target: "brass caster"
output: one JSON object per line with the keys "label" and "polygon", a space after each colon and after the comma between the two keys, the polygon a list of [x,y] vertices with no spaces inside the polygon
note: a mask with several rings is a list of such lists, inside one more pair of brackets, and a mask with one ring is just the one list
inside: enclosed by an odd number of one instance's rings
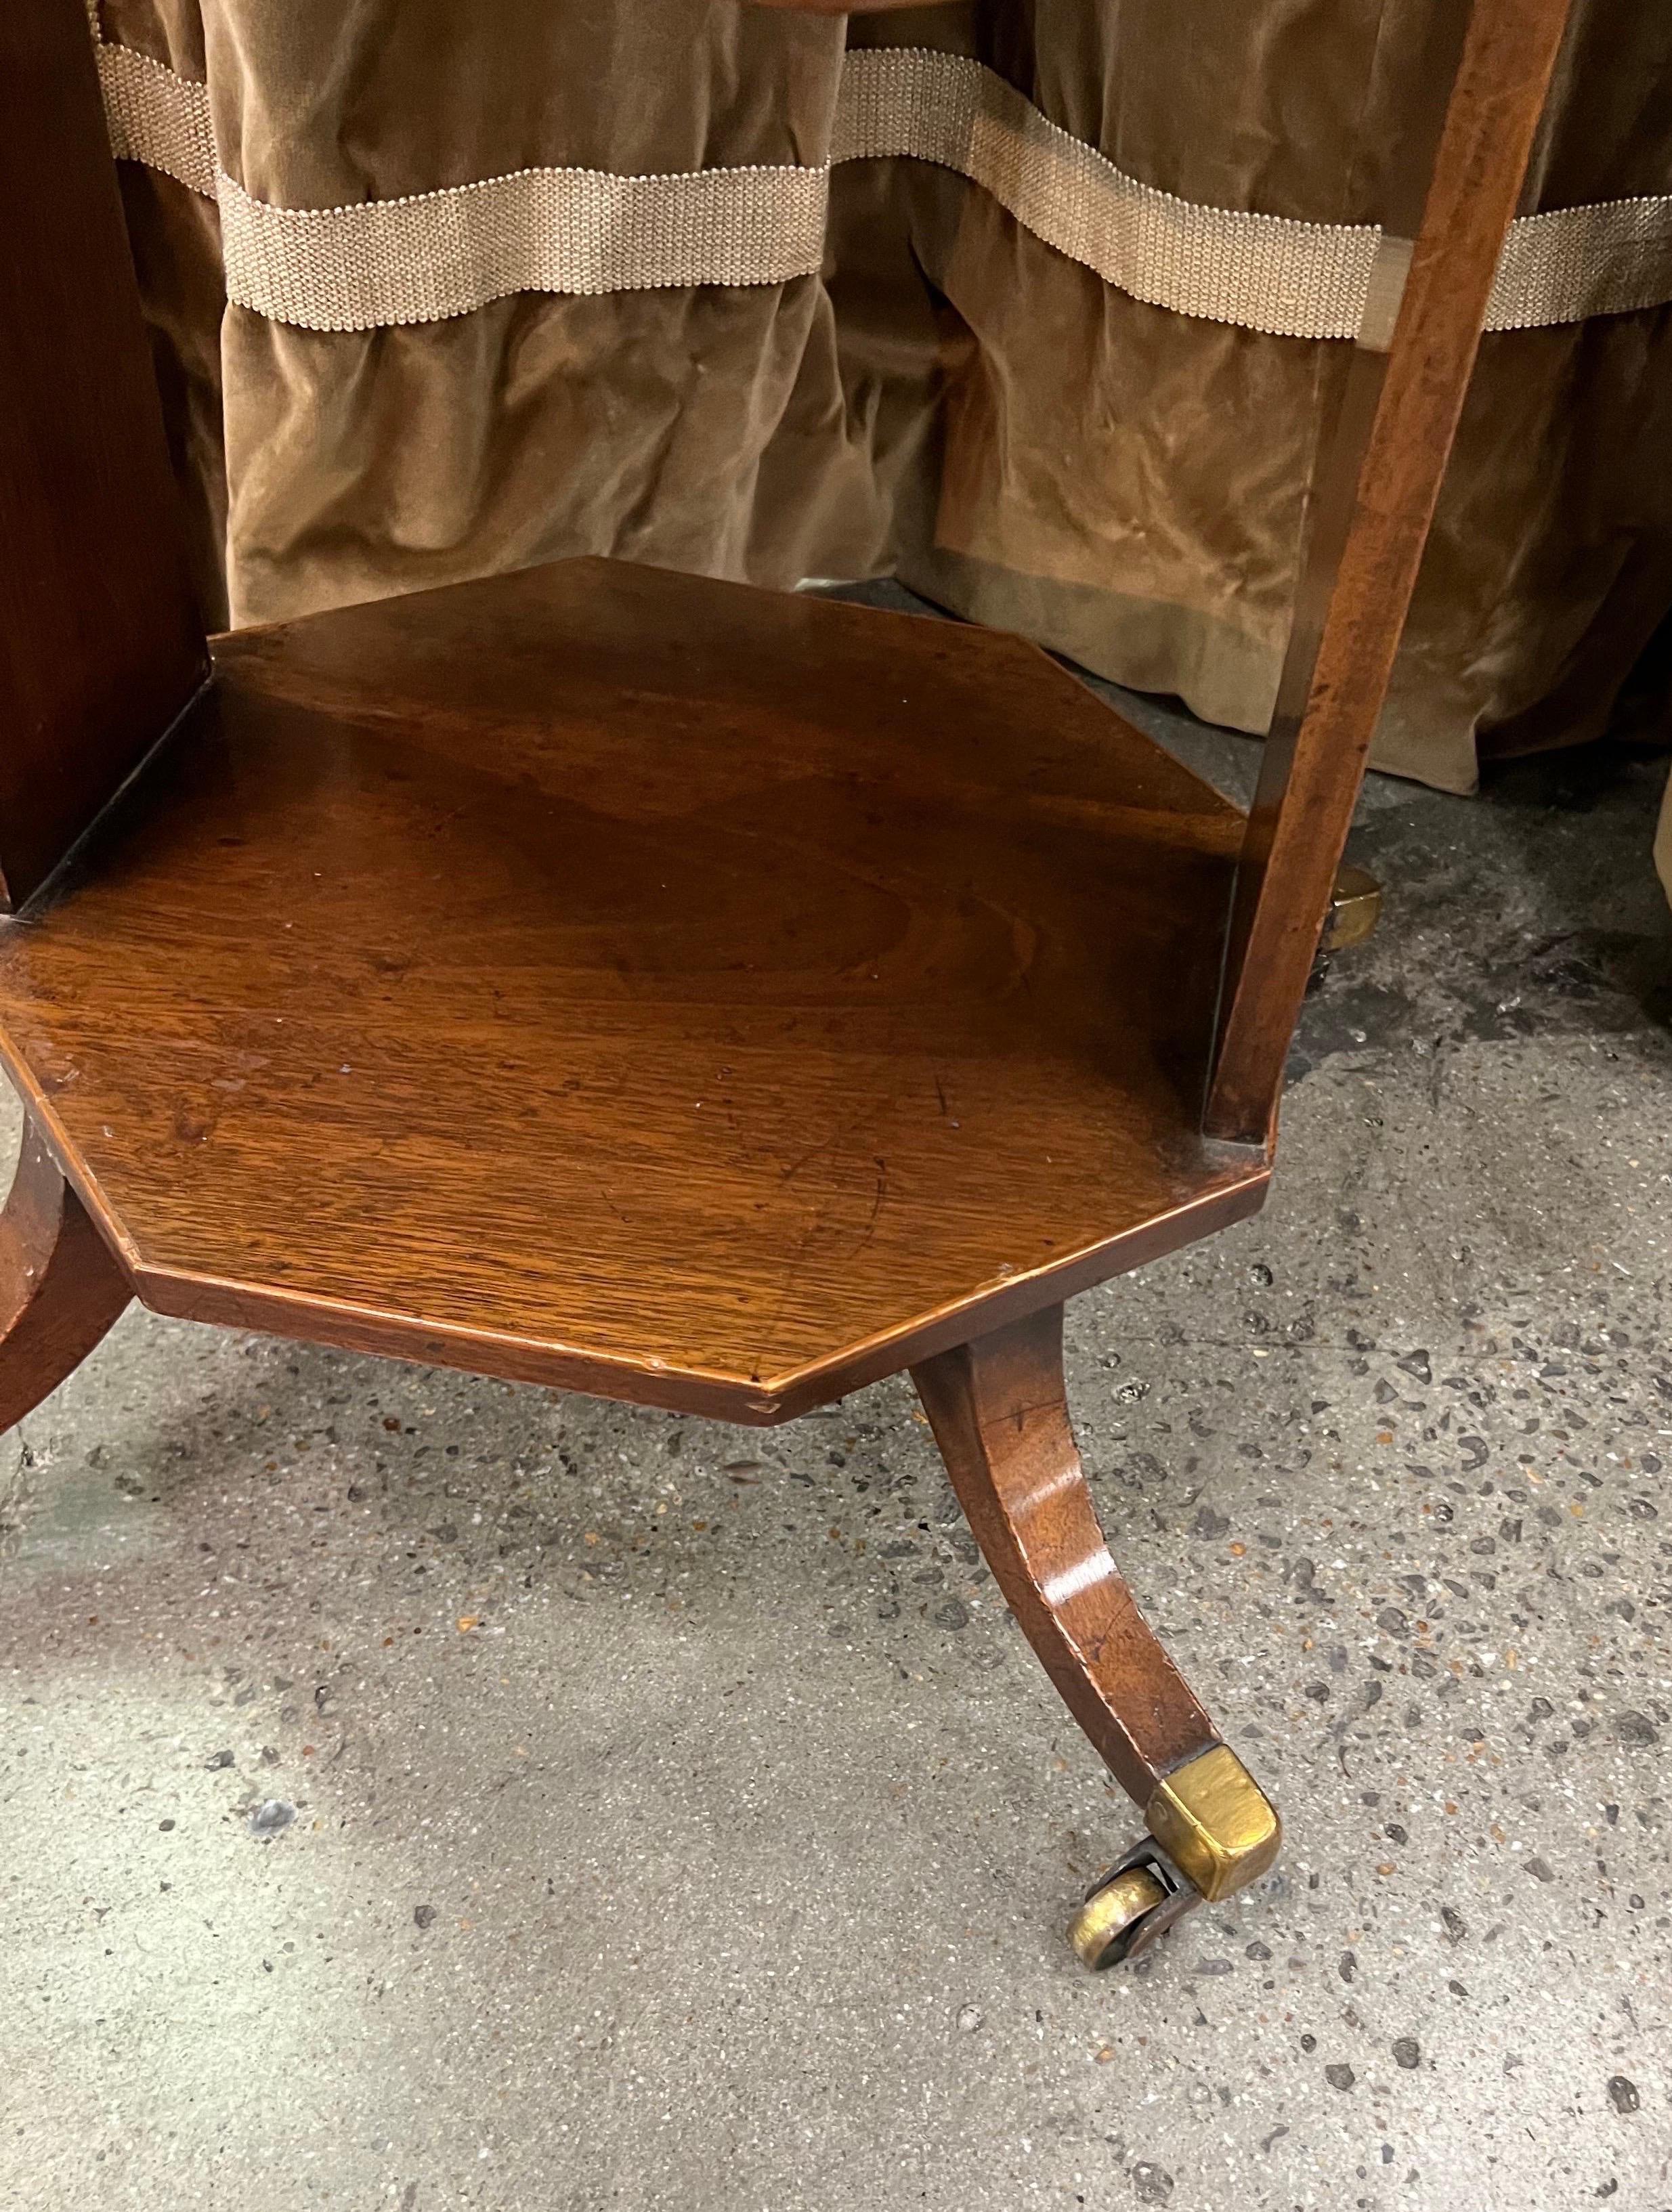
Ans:
{"label": "brass caster", "polygon": [[1274,1862],[1280,1846],[1282,1827],[1275,1812],[1235,1754],[1217,1743],[1158,1781],[1146,1808],[1150,1831],[1096,1885],[1068,1927],[1069,1942],[1084,1963],[1098,1972],[1138,1954],[1188,1911],[1205,1901],[1221,1901],[1261,1877]]}
{"label": "brass caster", "polygon": [[1118,1963],[1128,1955],[1141,1923],[1167,1900],[1169,1892],[1154,1871],[1142,1865],[1133,1865],[1117,1872],[1092,1891],[1068,1924],[1068,1941],[1085,1966],[1100,1972]]}
{"label": "brass caster", "polygon": [[1360,866],[1347,863],[1338,873],[1319,948],[1323,954],[1334,953],[1368,939],[1378,923],[1383,899],[1382,885],[1370,872]]}
{"label": "brass caster", "polygon": [[1184,1915],[1204,1901],[1201,1893],[1152,1837],[1145,1836],[1101,1877],[1069,1925],[1069,1942],[1085,1964],[1097,1972],[1138,1956]]}
{"label": "brass caster", "polygon": [[1150,1833],[1168,1868],[1177,1869],[1187,1886],[1209,1901],[1221,1902],[1263,1875],[1276,1860],[1283,1832],[1278,1815],[1234,1752],[1220,1742],[1173,1771],[1158,1784],[1145,1811]]}

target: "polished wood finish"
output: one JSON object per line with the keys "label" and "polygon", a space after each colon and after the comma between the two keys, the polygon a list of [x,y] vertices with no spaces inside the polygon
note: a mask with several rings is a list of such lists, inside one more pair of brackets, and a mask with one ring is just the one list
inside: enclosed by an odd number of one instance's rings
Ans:
{"label": "polished wood finish", "polygon": [[0,936],[0,1045],[35,1129],[0,1228],[0,1426],[36,1404],[137,1291],[161,1310],[747,1420],[772,1421],[909,1364],[976,1538],[1067,1706],[1151,1822],[1199,1868],[1189,1898],[1175,1871],[1150,1925],[1268,1863],[1279,1825],[1139,1613],[1099,1529],[1068,1419],[1061,1360],[1063,1297],[1248,1214],[1263,1197],[1277,1090],[1565,10],[1562,0],[1477,0],[1441,131],[1449,60],[1434,50],[1393,230],[1426,207],[1390,346],[1367,325],[1319,496],[1276,728],[1250,823],[1031,646],[994,634],[599,562],[569,562],[219,640],[215,678],[141,776],[112,796],[194,688],[201,659],[170,531],[161,449],[78,17],[65,0],[16,0],[0,28],[13,127],[0,143],[0,403],[10,410],[0,494],[8,751],[0,756],[0,860],[15,896],[51,878]]}
{"label": "polished wood finish", "polygon": [[[1239,872],[1220,1045],[1205,1119],[1210,1133],[1237,1141],[1269,1141],[1289,1043],[1324,921],[1476,351],[1499,254],[1514,208],[1566,23],[1568,0],[1475,0],[1449,103],[1444,52],[1431,52],[1386,228],[1397,236],[1420,225],[1389,352],[1362,343],[1355,351],[1340,422],[1318,485],[1293,629]],[[1462,9],[1436,9],[1432,36],[1442,48],[1462,27]]]}
{"label": "polished wood finish", "polygon": [[5,117],[0,133],[0,909],[21,901],[44,878],[178,714],[208,672],[179,545],[160,410],[122,220],[84,13],[72,0],[8,0],[0,9],[0,73]]}
{"label": "polished wood finish", "polygon": [[1111,1559],[1084,1474],[1067,1407],[1062,1364],[1062,1311],[1056,1306],[916,1366],[912,1374],[960,1504],[1007,1602],[1070,1711],[1122,1785],[1141,1805],[1148,1805],[1157,1782],[1219,1741],[1214,1728],[1146,1620]]}
{"label": "polished wood finish", "polygon": [[32,1123],[27,1126],[8,1201],[0,1215],[0,1433],[24,1418],[74,1370],[104,1335],[134,1295],[128,1277],[112,1255]]}
{"label": "polished wood finish", "polygon": [[1196,1126],[1240,815],[1032,646],[1000,634],[614,563],[584,560],[222,639],[215,690],[64,879],[0,937],[0,1027],[16,1076],[160,1310],[756,1420],[779,1419],[1249,1213],[1268,1179],[1258,1153],[1203,1143]]}

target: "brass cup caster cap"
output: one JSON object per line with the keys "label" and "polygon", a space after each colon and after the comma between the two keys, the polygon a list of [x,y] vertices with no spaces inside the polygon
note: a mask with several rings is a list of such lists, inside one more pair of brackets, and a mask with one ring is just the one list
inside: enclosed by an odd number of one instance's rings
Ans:
{"label": "brass cup caster cap", "polygon": [[1361,866],[1347,863],[1338,873],[1319,948],[1325,952],[1335,952],[1365,941],[1374,932],[1379,921],[1383,902],[1383,889],[1377,878]]}
{"label": "brass cup caster cap", "polygon": [[1186,1879],[1207,1901],[1218,1903],[1263,1875],[1280,1854],[1282,1830],[1277,1814],[1237,1756],[1224,1744],[1216,1744],[1160,1780],[1145,1811],[1150,1834]]}
{"label": "brass cup caster cap", "polygon": [[1097,1972],[1111,1967],[1127,1956],[1145,1919],[1158,1907],[1167,1901],[1170,1893],[1158,1875],[1140,1864],[1123,1869],[1091,1893],[1068,1924],[1069,1942],[1085,1965]]}

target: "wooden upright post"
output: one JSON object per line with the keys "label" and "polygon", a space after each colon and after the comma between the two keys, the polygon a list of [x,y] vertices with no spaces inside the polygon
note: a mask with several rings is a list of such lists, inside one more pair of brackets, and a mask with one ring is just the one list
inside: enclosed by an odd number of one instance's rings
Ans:
{"label": "wooden upright post", "polygon": [[1568,13],[1568,0],[1476,0],[1453,72],[1461,8],[1450,0],[1435,10],[1436,37],[1417,95],[1340,419],[1315,487],[1291,640],[1238,872],[1214,1070],[1204,1119],[1208,1133],[1237,1142],[1268,1142],[1290,1039],[1324,920],[1475,355],[1499,257],[1517,198]]}

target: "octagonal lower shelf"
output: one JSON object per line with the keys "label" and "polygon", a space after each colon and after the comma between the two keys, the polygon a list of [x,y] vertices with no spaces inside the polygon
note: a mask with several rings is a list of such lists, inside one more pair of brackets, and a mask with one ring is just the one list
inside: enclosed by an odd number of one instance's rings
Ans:
{"label": "octagonal lower shelf", "polygon": [[327,614],[217,641],[216,684],[73,863],[0,936],[0,1047],[58,1153],[148,1303],[161,1310],[750,1420],[777,1419],[1252,1212],[1268,1176],[1261,1155],[1204,1143],[1195,1127],[1240,815],[1031,645],[995,633],[587,560]]}

